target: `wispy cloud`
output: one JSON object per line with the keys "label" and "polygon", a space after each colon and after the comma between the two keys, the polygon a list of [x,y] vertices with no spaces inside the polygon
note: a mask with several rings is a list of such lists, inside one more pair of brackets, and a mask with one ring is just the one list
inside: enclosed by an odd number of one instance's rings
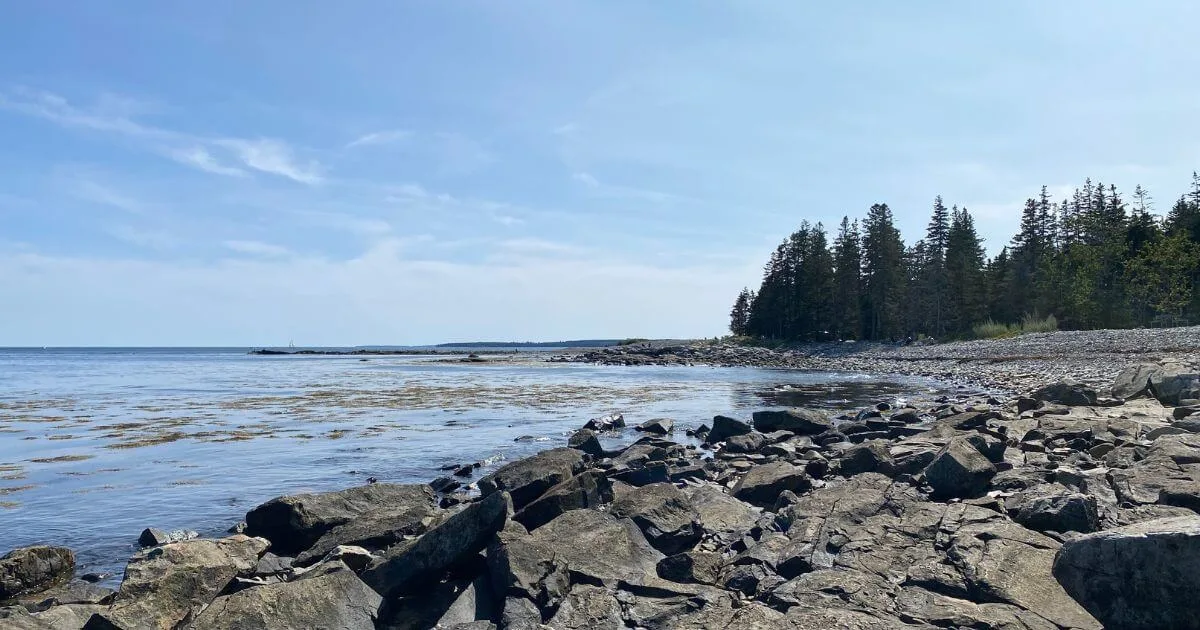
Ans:
{"label": "wispy cloud", "polygon": [[81,178],[71,181],[68,185],[68,192],[75,197],[84,201],[117,209],[134,214],[145,214],[148,209],[147,205],[141,201],[116,190],[111,187],[88,178]]}
{"label": "wispy cloud", "polygon": [[411,131],[405,130],[387,130],[368,133],[361,136],[346,145],[345,149],[368,146],[390,144],[402,141],[409,138],[413,135]]}
{"label": "wispy cloud", "polygon": [[228,138],[215,141],[220,145],[233,150],[235,154],[247,167],[260,171],[285,177],[298,182],[312,185],[320,183],[323,179],[320,170],[320,166],[315,160],[301,165],[289,145],[281,141],[263,138],[251,140]]}
{"label": "wispy cloud", "polygon": [[178,239],[173,235],[165,230],[140,228],[123,225],[108,228],[108,233],[121,241],[149,249],[160,250],[167,250],[175,248],[178,244]]}
{"label": "wispy cloud", "polygon": [[287,248],[282,246],[264,242],[251,240],[227,240],[222,244],[228,249],[239,253],[267,257],[276,257],[287,256],[293,253]]}
{"label": "wispy cloud", "polygon": [[169,151],[169,156],[178,162],[198,169],[207,172],[222,175],[240,177],[244,177],[248,174],[245,170],[235,167],[223,165],[205,148],[201,145]]}
{"label": "wispy cloud", "polygon": [[597,188],[601,185],[596,178],[590,174],[585,172],[577,172],[572,174],[572,179],[590,188]]}

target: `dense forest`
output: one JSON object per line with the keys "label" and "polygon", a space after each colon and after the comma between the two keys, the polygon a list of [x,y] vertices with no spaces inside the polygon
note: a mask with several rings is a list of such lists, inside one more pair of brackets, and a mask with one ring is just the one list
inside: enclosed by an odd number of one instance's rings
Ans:
{"label": "dense forest", "polygon": [[1020,330],[1022,321],[1031,327],[1042,321],[1067,329],[1125,328],[1200,323],[1200,176],[1193,172],[1190,190],[1176,201],[1165,216],[1155,214],[1150,194],[1139,185],[1127,201],[1115,187],[1088,180],[1067,199],[1054,202],[1045,189],[1024,204],[1019,231],[995,257],[988,259],[969,210],[949,207],[937,196],[924,238],[906,247],[887,204],[874,204],[862,221],[843,218],[831,242],[823,225],[805,222],[772,252],[757,292],[745,289],[738,295],[731,313],[731,331],[736,335],[799,341],[842,339],[896,340],[926,336],[935,338],[987,336],[989,330]]}

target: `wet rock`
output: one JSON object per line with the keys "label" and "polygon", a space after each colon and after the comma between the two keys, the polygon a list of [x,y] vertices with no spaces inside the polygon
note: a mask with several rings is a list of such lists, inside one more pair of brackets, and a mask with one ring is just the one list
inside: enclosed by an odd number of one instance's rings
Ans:
{"label": "wet rock", "polygon": [[699,516],[684,493],[670,483],[656,483],[637,488],[623,495],[614,502],[610,513],[619,518],[629,518],[639,527],[649,543],[660,552],[671,555],[688,549],[698,542],[703,533],[699,521]]}
{"label": "wet rock", "polygon": [[605,452],[601,444],[595,431],[585,428],[579,430],[572,434],[568,440],[568,447],[598,457],[603,456]]}
{"label": "wet rock", "polygon": [[973,497],[982,494],[997,471],[994,465],[970,443],[963,439],[956,438],[951,440],[937,455],[924,472],[926,482],[932,487],[935,495],[940,497],[963,498]]}
{"label": "wet rock", "polygon": [[1040,401],[1071,406],[1081,406],[1096,405],[1097,397],[1095,390],[1076,382],[1070,381],[1062,381],[1057,383],[1044,386],[1031,393],[1030,397]]}
{"label": "wet rock", "polygon": [[199,533],[187,530],[176,530],[168,532],[160,529],[151,527],[144,530],[139,537],[138,542],[142,547],[150,547],[199,538]]}
{"label": "wet rock", "polygon": [[441,573],[483,550],[494,535],[503,528],[512,510],[511,500],[507,492],[500,491],[493,493],[470,505],[414,541],[389,550],[382,559],[376,561],[361,574],[363,580],[377,592],[389,597],[409,591],[424,581],[438,577]]}
{"label": "wet rock", "polygon": [[1074,538],[1063,545],[1054,562],[1054,575],[1068,592],[1108,628],[1200,628],[1200,600],[1195,594],[1200,588],[1200,515],[1146,522]]}
{"label": "wet rock", "polygon": [[75,554],[66,547],[34,546],[15,549],[0,558],[0,601],[15,598],[19,596],[43,591],[51,587],[65,582],[71,578],[75,569]]}
{"label": "wet rock", "polygon": [[812,488],[812,481],[803,469],[785,462],[776,462],[754,467],[743,476],[734,487],[732,494],[736,498],[760,507],[769,507],[774,505],[779,494],[786,490],[801,494]]}
{"label": "wet rock", "polygon": [[831,421],[821,412],[813,410],[798,408],[791,409],[758,411],[753,414],[754,428],[763,433],[768,433],[773,431],[784,430],[801,435],[817,435],[833,428]]}
{"label": "wet rock", "polygon": [[323,534],[364,514],[375,512],[401,512],[417,506],[434,506],[433,491],[425,484],[408,485],[376,483],[336,492],[292,495],[276,498],[253,509],[246,515],[247,535],[265,538],[271,542],[272,548],[277,554],[290,555],[303,551],[317,542]]}
{"label": "wet rock", "polygon": [[507,491],[512,498],[513,509],[520,510],[538,498],[546,491],[583,470],[583,456],[579,451],[569,448],[554,448],[508,464],[481,479],[478,484],[482,494],[486,496],[499,491]]}
{"label": "wet rock", "polygon": [[1006,501],[1006,507],[1014,521],[1025,527],[1036,531],[1071,532],[1085,533],[1096,531],[1100,528],[1096,497],[1074,491],[1056,484],[1044,484],[1019,493]]}
{"label": "wet rock", "polygon": [[602,432],[611,431],[623,428],[626,426],[624,415],[620,413],[589,420],[582,428],[598,432]]}
{"label": "wet rock", "polygon": [[760,433],[753,432],[731,437],[725,442],[722,452],[731,453],[757,453],[766,443],[766,438]]}
{"label": "wet rock", "polygon": [[293,581],[256,587],[218,598],[195,619],[189,630],[269,630],[279,628],[336,628],[340,630],[374,630],[382,598],[365,584],[348,568],[336,561],[320,566]]}
{"label": "wet rock", "polygon": [[430,504],[418,502],[407,506],[388,507],[391,511],[367,513],[356,517],[327,531],[308,549],[296,556],[295,561],[296,566],[308,566],[320,560],[338,546],[349,545],[375,550],[381,550],[424,533],[445,516]]}
{"label": "wet rock", "polygon": [[127,566],[124,578],[109,610],[94,616],[87,627],[104,622],[118,628],[153,628],[170,629],[190,620],[228,586],[237,576],[251,574],[269,545],[267,539],[234,535],[227,538],[215,540],[199,539],[169,544],[144,550],[134,555]]}
{"label": "wet rock", "polygon": [[721,570],[725,564],[722,555],[718,553],[692,550],[676,554],[665,558],[658,562],[656,569],[659,577],[675,582],[714,585],[718,582]]}
{"label": "wet rock", "polygon": [[547,490],[545,494],[528,505],[514,516],[514,520],[520,523],[528,530],[533,530],[566,512],[572,510],[597,507],[613,500],[612,482],[602,474],[594,471],[585,471]]}
{"label": "wet rock", "polygon": [[660,435],[666,435],[672,432],[674,424],[672,420],[664,418],[647,420],[636,428],[638,431]]}
{"label": "wet rock", "polygon": [[440,494],[452,492],[458,488],[462,487],[462,483],[452,477],[440,477],[430,482],[429,485],[433,491]]}
{"label": "wet rock", "polygon": [[707,433],[705,441],[712,444],[724,441],[734,436],[750,433],[752,429],[750,425],[743,421],[731,417],[718,415],[714,417],[712,429]]}

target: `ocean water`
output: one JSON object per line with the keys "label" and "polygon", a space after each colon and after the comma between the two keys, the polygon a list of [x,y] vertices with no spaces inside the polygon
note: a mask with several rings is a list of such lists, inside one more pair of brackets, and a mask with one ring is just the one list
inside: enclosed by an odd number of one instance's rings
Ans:
{"label": "ocean water", "polygon": [[[0,349],[0,551],[31,544],[61,544],[75,548],[81,570],[120,575],[143,527],[195,529],[205,535],[220,535],[255,505],[283,493],[337,489],[362,484],[370,477],[389,482],[424,482],[445,474],[439,467],[483,460],[487,469],[545,448],[564,444],[566,436],[590,418],[621,411],[631,425],[656,417],[673,417],[680,430],[709,421],[714,414],[747,415],[750,411],[775,406],[843,407],[936,392],[942,387],[933,381],[861,374],[708,367],[613,367],[539,362],[465,363],[438,357],[251,356],[243,349]],[[630,431],[606,438],[610,447],[639,437]]]}

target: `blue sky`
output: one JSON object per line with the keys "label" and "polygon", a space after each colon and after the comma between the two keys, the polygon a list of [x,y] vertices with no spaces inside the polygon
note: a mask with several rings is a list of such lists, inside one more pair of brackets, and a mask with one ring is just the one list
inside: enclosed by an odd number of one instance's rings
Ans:
{"label": "blue sky", "polygon": [[502,2],[81,2],[9,2],[0,9],[0,345],[227,345],[418,343],[444,340],[716,335],[724,333],[729,303],[742,285],[755,285],[769,250],[804,219],[832,225],[882,200],[892,205],[907,241],[921,235],[935,194],[972,210],[993,253],[1012,235],[1022,200],[1045,184],[1060,194],[1089,175],[1127,190],[1147,185],[1164,211],[1200,165],[1199,3],[1189,2],[820,3],[509,0]]}

